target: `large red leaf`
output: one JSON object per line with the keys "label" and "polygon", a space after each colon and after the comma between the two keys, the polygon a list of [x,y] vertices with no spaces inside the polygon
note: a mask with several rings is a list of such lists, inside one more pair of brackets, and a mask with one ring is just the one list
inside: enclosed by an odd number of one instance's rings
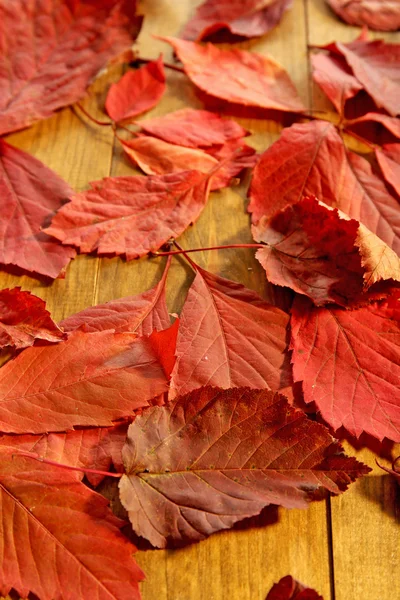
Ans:
{"label": "large red leaf", "polygon": [[361,84],[351,72],[344,59],[339,56],[332,56],[321,53],[316,54],[312,54],[310,58],[313,70],[312,75],[313,79],[323,91],[335,107],[340,115],[344,115],[346,102],[357,94],[362,88]]}
{"label": "large red leaf", "polygon": [[280,580],[279,582],[274,584],[267,596],[266,600],[323,600],[323,598],[314,590],[310,588],[306,588],[304,585],[297,581],[291,576],[287,575]]}
{"label": "large red leaf", "polygon": [[37,120],[49,117],[58,109],[82,98],[89,83],[110,60],[129,49],[140,28],[141,18],[135,17],[135,0],[76,0],[49,0],[45,3],[38,0],[27,1],[23,0],[0,0],[0,135],[29,126]]}
{"label": "large red leaf", "polygon": [[366,160],[354,154],[347,152],[342,140],[333,125],[327,122],[316,121],[305,124],[297,124],[284,130],[279,140],[272,145],[262,156],[254,170],[250,191],[250,203],[248,209],[252,214],[252,220],[256,225],[262,217],[271,217],[276,211],[299,201],[305,195],[314,195],[326,204],[339,209],[351,217],[358,220],[396,251],[400,251],[400,217],[398,201],[389,192],[380,178],[374,173]]}
{"label": "large red leaf", "polygon": [[2,217],[0,223],[0,263],[15,265],[30,272],[41,274],[55,279],[76,254],[74,249],[62,246],[48,235],[41,231],[49,222],[54,213],[73,192],[67,183],[42,163],[30,155],[9,145],[0,138],[0,209]]}
{"label": "large red leaf", "polygon": [[181,395],[205,385],[211,385],[226,389],[234,387],[247,386],[251,388],[279,390],[291,385],[292,381],[289,357],[287,352],[288,334],[288,315],[280,309],[269,304],[254,292],[237,283],[214,275],[196,266],[197,275],[190,289],[181,314],[180,328],[178,334],[176,352],[177,359],[171,379],[170,397]]}
{"label": "large red leaf", "polygon": [[284,12],[290,8],[293,0],[206,0],[197,9],[195,14],[187,24],[181,34],[183,39],[198,41],[212,36],[214,40],[219,33],[225,33],[226,29],[232,36],[249,37],[256,37],[264,35],[279,23]]}
{"label": "large red leaf", "polygon": [[203,45],[170,37],[162,37],[163,40],[171,44],[184,66],[185,71],[194,84],[209,95],[234,103],[247,106],[293,112],[304,111],[304,107],[291,80],[283,67],[269,57],[254,53],[236,49],[222,49],[210,43]]}
{"label": "large red leaf", "polygon": [[148,177],[139,176],[106,178],[100,181],[91,183],[92,189],[74,196],[71,202],[63,207],[53,219],[51,225],[46,231],[66,244],[78,246],[82,252],[91,252],[95,250],[100,254],[125,255],[128,260],[145,255],[151,251],[157,250],[172,237],[177,237],[192,223],[197,219],[207,202],[210,184],[210,175],[205,175],[197,171],[185,171],[174,174]]}
{"label": "large red leaf", "polygon": [[63,320],[60,324],[67,333],[79,329],[89,332],[102,331],[110,329],[120,333],[127,332],[134,332],[140,335],[149,335],[155,330],[159,331],[170,327],[170,319],[165,298],[165,285],[169,266],[168,262],[162,278],[156,286],[138,295],[125,297],[85,309]]}
{"label": "large red leaf", "polygon": [[324,488],[334,493],[344,491],[350,482],[370,469],[343,454],[341,446],[329,434],[326,428],[308,419],[303,412],[292,408],[282,395],[267,390],[259,391],[240,388],[224,391],[208,386],[172,401],[164,407],[157,407],[144,411],[129,428],[128,440],[123,452],[126,475],[120,479],[120,495],[136,533],[148,539],[154,546],[165,547],[169,541],[179,543],[199,540],[219,530],[229,528],[239,520],[259,513],[263,507],[271,503],[291,508],[305,507],[312,494]]}
{"label": "large red leaf", "polygon": [[361,26],[366,25],[371,29],[383,31],[395,31],[400,28],[400,0],[327,0],[332,9],[346,22],[352,25]]}
{"label": "large red leaf", "polygon": [[191,148],[204,148],[219,144],[223,144],[229,140],[243,138],[248,132],[233,120],[223,119],[218,115],[208,111],[185,108],[162,116],[135,122],[141,127],[144,132],[159,138],[167,142]]}
{"label": "large red leaf", "polygon": [[166,90],[165,77],[162,54],[157,61],[153,61],[147,64],[135,71],[129,71],[116,83],[111,85],[106,98],[105,107],[110,118],[116,122],[131,119],[156,105]]}
{"label": "large red leaf", "polygon": [[382,147],[381,149],[377,148],[375,150],[375,154],[385,179],[393,187],[400,198],[400,144],[389,144]]}
{"label": "large red leaf", "polygon": [[256,240],[268,244],[265,248],[258,250],[256,256],[266,271],[268,280],[274,284],[288,286],[298,293],[307,295],[318,305],[330,302],[335,302],[343,306],[363,300],[363,295],[374,284],[381,282],[400,282],[400,258],[382,241],[357,221],[320,202],[314,197],[306,197],[300,201],[277,213],[270,219],[265,218],[260,220],[257,226],[253,226],[253,234]]}
{"label": "large red leaf", "polygon": [[5,432],[24,433],[38,433],[71,429],[75,426],[109,426],[116,420],[130,416],[133,410],[149,405],[150,399],[168,390],[168,377],[159,361],[158,343],[161,338],[173,356],[175,346],[176,332],[173,328],[160,332],[155,332],[149,337],[137,338],[135,334],[106,332],[88,333],[75,331],[65,343],[49,346],[28,348],[13,360],[7,363],[0,371],[0,429]]}
{"label": "large red leaf", "polygon": [[33,295],[29,292],[21,291],[21,288],[17,287],[12,289],[5,289],[0,292],[0,348],[7,346],[13,346],[18,349],[24,348],[33,345],[36,339],[44,340],[48,342],[58,342],[65,338],[63,331],[55,324],[46,308],[45,302],[41,299]]}
{"label": "large red leaf", "polygon": [[0,440],[0,509],[2,516],[0,528],[0,536],[3,541],[0,552],[0,593],[6,596],[12,587],[25,599],[31,591],[42,600],[81,598],[95,598],[99,600],[140,600],[138,584],[144,577],[142,572],[131,556],[136,549],[119,531],[123,523],[110,512],[107,500],[77,480],[75,474],[53,466],[41,464],[29,458],[18,457],[18,450],[24,447],[24,436],[21,444],[19,437],[5,437]]}
{"label": "large red leaf", "polygon": [[400,442],[400,368],[399,363],[400,341],[400,296],[397,289],[387,300],[354,310],[345,310],[337,307],[315,308],[305,298],[297,298],[292,309],[292,358],[295,381],[303,381],[303,389],[306,402],[314,401],[325,420],[335,429],[343,426],[353,435],[359,436],[363,431],[381,440],[385,437]]}

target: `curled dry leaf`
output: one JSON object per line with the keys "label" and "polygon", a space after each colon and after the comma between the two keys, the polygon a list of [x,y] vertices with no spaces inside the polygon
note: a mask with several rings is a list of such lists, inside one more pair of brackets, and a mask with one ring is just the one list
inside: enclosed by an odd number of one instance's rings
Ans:
{"label": "curled dry leaf", "polygon": [[105,108],[108,114],[113,121],[118,122],[131,119],[155,106],[159,101],[166,90],[165,77],[162,55],[160,55],[159,59],[148,63],[135,71],[128,71],[117,83],[112,84],[108,92],[105,104]]}
{"label": "curled dry leaf", "polygon": [[170,37],[159,38],[171,44],[184,66],[184,70],[194,84],[209,95],[234,103],[246,106],[292,112],[303,112],[305,108],[297,93],[296,89],[284,68],[271,58],[263,55],[236,49],[221,49],[210,43],[203,45]]}
{"label": "curled dry leaf", "polygon": [[265,599],[268,600],[323,600],[323,598],[314,590],[305,586],[296,580],[292,576],[288,575],[281,579],[278,583],[275,583]]}
{"label": "curled dry leaf", "polygon": [[400,144],[389,144],[375,150],[376,157],[385,179],[394,189],[400,199]]}
{"label": "curled dry leaf", "polygon": [[337,13],[339,17],[349,24],[359,26],[366,26],[373,30],[386,31],[394,31],[400,28],[400,0],[327,0],[332,9]]}
{"label": "curled dry leaf", "polygon": [[291,7],[293,0],[206,0],[196,10],[194,15],[184,28],[180,36],[184,39],[198,41],[212,37],[215,42],[220,33],[224,34],[227,30],[231,36],[251,38],[264,35],[279,23],[285,11]]}
{"label": "curled dry leaf", "polygon": [[123,457],[126,473],[120,480],[121,501],[127,510],[135,532],[149,540],[154,546],[164,547],[170,542],[178,544],[196,541],[222,529],[230,528],[237,521],[259,513],[263,507],[271,503],[291,508],[305,507],[314,493],[324,488],[334,493],[344,491],[350,483],[371,469],[342,454],[342,448],[330,435],[325,427],[307,419],[304,413],[291,407],[284,396],[267,390],[258,391],[241,388],[223,391],[216,388],[206,387],[174,400],[163,407],[157,407],[144,411],[129,428],[127,442],[123,450]]}
{"label": "curled dry leaf", "polygon": [[305,401],[315,403],[322,416],[335,430],[342,426],[357,438],[363,431],[380,440],[386,437],[396,442],[400,441],[400,368],[398,359],[400,350],[400,290],[394,290],[390,296],[383,301],[349,311],[338,307],[315,308],[306,298],[296,298],[292,310],[292,335],[291,344],[294,381],[302,381]]}
{"label": "curled dry leaf", "polygon": [[164,361],[171,362],[169,355],[173,356],[176,342],[176,327],[138,338],[135,334],[106,332],[88,333],[74,331],[64,343],[50,346],[28,348],[0,370],[0,427],[3,432],[24,433],[41,433],[71,429],[75,426],[111,426],[115,420],[131,417],[132,411],[149,405],[151,399],[167,391],[169,375],[160,361],[160,343],[165,352]]}
{"label": "curled dry leaf", "polygon": [[31,591],[42,600],[51,600],[58,598],[82,597],[82,589],[87,598],[95,598],[99,600],[141,600],[138,584],[145,576],[131,556],[136,549],[119,531],[124,523],[113,515],[105,498],[90,489],[76,478],[76,474],[56,467],[18,456],[18,451],[25,448],[25,436],[6,437],[0,439],[0,503],[2,515],[2,538],[9,541],[3,545],[0,562],[0,594],[7,595],[13,589],[25,599]]}
{"label": "curled dry leaf", "polygon": [[211,173],[205,175],[197,171],[182,171],[175,174],[145,177],[139,176],[106,178],[90,184],[92,189],[74,196],[71,202],[63,207],[52,220],[52,224],[46,231],[64,243],[77,246],[82,252],[89,253],[95,251],[99,254],[126,255],[127,261],[157,250],[172,237],[176,238],[191,224],[198,218],[208,199]]}
{"label": "curled dry leaf", "polygon": [[141,17],[135,16],[135,2],[130,0],[85,0],[74,2],[67,0],[49,0],[45,5],[37,0],[30,2],[23,0],[0,0],[0,34],[2,50],[0,54],[0,135],[26,127],[38,120],[49,117],[58,109],[82,99],[88,85],[108,62],[130,48],[140,29]]}
{"label": "curled dry leaf", "polygon": [[66,337],[62,330],[56,325],[52,319],[44,301],[29,292],[23,291],[18,287],[11,289],[5,289],[0,292],[0,348],[7,346],[13,346],[18,350],[33,345],[36,339],[54,343],[61,341]]}
{"label": "curled dry leaf", "polygon": [[73,193],[69,185],[37,159],[0,139],[0,209],[2,217],[0,224],[0,263],[7,265],[15,265],[31,273],[36,273],[55,279],[66,267],[76,253],[73,248],[64,247],[56,240],[40,230],[47,225],[54,214]]}
{"label": "curled dry leaf", "polygon": [[205,385],[211,385],[226,389],[234,387],[247,386],[251,388],[279,390],[292,384],[290,361],[287,351],[289,317],[284,311],[267,303],[256,293],[235,282],[214,275],[193,264],[197,273],[188,293],[180,318],[181,322],[177,340],[176,355],[177,359],[171,379],[170,397],[174,398]]}

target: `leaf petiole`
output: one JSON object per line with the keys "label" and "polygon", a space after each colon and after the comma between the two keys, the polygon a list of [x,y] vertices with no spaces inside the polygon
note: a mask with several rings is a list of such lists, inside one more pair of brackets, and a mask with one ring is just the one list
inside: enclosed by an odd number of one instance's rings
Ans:
{"label": "leaf petiole", "polygon": [[189,253],[196,252],[216,250],[235,248],[265,248],[265,244],[253,243],[255,244],[233,244],[217,246],[208,247],[183,250],[184,249],[165,252],[152,252],[151,254],[155,256],[169,256]]}

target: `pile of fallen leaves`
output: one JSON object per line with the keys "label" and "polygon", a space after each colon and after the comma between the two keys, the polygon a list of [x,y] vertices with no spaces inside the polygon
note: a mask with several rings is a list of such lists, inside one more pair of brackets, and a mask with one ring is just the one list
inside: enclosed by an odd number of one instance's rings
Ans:
{"label": "pile of fallen leaves", "polygon": [[[109,89],[104,109],[109,119],[97,124],[112,127],[128,158],[144,172],[143,176],[110,177],[91,183],[88,191],[75,194],[63,180],[35,158],[0,139],[1,263],[47,279],[61,276],[77,252],[122,257],[127,261],[150,254],[168,256],[162,280],[148,291],[87,309],[55,324],[41,299],[17,287],[0,291],[0,346],[14,353],[0,370],[0,476],[1,512],[0,593],[7,594],[12,587],[24,598],[31,591],[40,598],[140,598],[138,583],[144,576],[132,557],[135,547],[120,531],[124,522],[113,515],[105,498],[94,490],[105,477],[119,477],[120,498],[135,532],[156,547],[180,545],[202,539],[274,504],[288,508],[303,507],[327,492],[338,494],[371,469],[346,454],[330,432],[342,427],[354,437],[366,432],[378,440],[400,441],[400,285],[400,121],[400,45],[368,40],[365,32],[350,44],[332,42],[312,54],[313,78],[338,110],[338,125],[309,115],[286,71],[270,57],[207,43],[262,35],[278,23],[291,0],[205,0],[178,38],[163,38],[174,50],[182,65],[167,65],[186,74],[206,102],[218,100],[219,112],[185,109],[158,118],[135,120],[158,102],[167,87],[163,57],[128,71]],[[131,61],[130,48],[142,25],[132,0],[53,0],[48,3],[0,0],[1,47],[0,70],[0,131],[3,136],[52,115],[59,108],[79,101],[97,72],[112,60]],[[270,283],[288,289],[274,306],[240,284],[202,269],[174,240],[199,217],[211,191],[228,186],[247,168],[253,169],[248,206],[257,256]],[[241,107],[258,117],[278,119],[287,112],[294,122],[261,157],[244,141],[248,133],[234,120],[221,117]],[[165,300],[165,286],[173,254],[182,254],[196,275],[180,315],[172,324]],[[380,25],[383,13],[370,2],[331,2],[332,7],[352,22]],[[287,576],[269,592],[268,599],[321,598]],[[343,132],[365,141],[371,152],[365,157],[346,149]],[[398,18],[397,2],[385,2]]]}

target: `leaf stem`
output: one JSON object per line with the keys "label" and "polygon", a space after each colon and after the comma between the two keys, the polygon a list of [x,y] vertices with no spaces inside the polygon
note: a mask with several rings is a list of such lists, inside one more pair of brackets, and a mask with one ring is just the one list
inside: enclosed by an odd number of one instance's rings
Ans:
{"label": "leaf stem", "polygon": [[77,471],[85,473],[89,473],[112,477],[119,478],[124,474],[120,473],[115,473],[103,471],[95,469],[75,467],[40,457],[38,454],[24,451],[17,451],[16,455],[31,458],[40,462],[61,468],[69,470]]}
{"label": "leaf stem", "polygon": [[[130,66],[135,67],[143,64],[147,64],[151,62],[154,62],[154,59],[149,59],[138,57],[133,60],[130,64]],[[183,68],[173,64],[164,62],[163,65],[164,67],[178,72],[185,73],[184,69]]]}
{"label": "leaf stem", "polygon": [[76,103],[75,106],[77,106],[89,120],[100,126],[113,126],[114,124],[112,121],[108,122],[98,120],[88,113],[84,107],[79,103]]}
{"label": "leaf stem", "polygon": [[254,243],[256,244],[233,244],[217,246],[208,247],[191,249],[185,250],[180,250],[164,252],[152,252],[151,254],[155,256],[168,256],[198,252],[216,250],[235,248],[265,248],[264,244]]}

